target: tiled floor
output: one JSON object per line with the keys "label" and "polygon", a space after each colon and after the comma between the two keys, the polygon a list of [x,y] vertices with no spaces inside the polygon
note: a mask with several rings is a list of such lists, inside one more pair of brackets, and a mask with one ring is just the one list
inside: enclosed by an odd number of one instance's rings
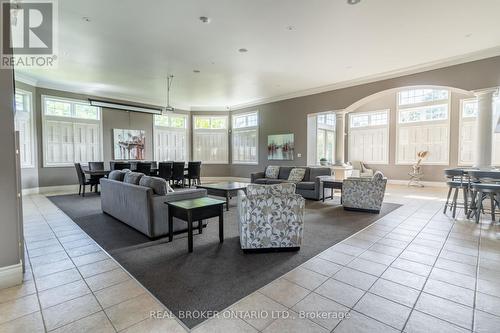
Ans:
{"label": "tiled floor", "polygon": [[[459,216],[456,220],[442,214],[444,190],[439,188],[409,189],[403,186],[389,186],[386,201],[404,205],[352,237],[336,245],[233,305],[217,318],[210,319],[195,328],[193,332],[459,332],[499,332],[500,326],[500,226],[490,224],[487,216],[479,226]],[[32,195],[24,198],[26,248],[28,269],[23,286],[0,290],[0,332],[117,332],[186,332],[185,327],[176,318],[156,319],[150,317],[150,312],[167,310],[43,195]]]}

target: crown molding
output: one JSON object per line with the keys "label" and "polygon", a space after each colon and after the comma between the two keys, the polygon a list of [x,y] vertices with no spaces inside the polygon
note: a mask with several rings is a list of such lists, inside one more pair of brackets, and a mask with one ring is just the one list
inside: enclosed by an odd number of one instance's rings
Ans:
{"label": "crown molding", "polygon": [[15,80],[32,86],[37,87],[38,85],[38,80],[23,73],[21,73],[17,71],[15,71]]}
{"label": "crown molding", "polygon": [[202,111],[221,112],[226,112],[231,111],[231,107],[227,106],[191,106],[190,109],[190,111]]}

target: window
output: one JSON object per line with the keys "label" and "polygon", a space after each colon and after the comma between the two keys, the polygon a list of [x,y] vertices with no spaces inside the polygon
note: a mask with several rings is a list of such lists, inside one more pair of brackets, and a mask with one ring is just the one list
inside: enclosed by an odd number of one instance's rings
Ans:
{"label": "window", "polygon": [[49,167],[71,166],[75,163],[87,164],[87,162],[102,160],[101,127],[101,108],[90,106],[87,102],[46,96],[42,96],[43,140],[44,166]]}
{"label": "window", "polygon": [[210,164],[228,164],[228,116],[194,116],[193,119],[194,126],[193,131],[193,159],[202,161],[202,162]]}
{"label": "window", "polygon": [[389,132],[388,127],[389,110],[383,110],[379,111],[374,111],[363,113],[355,113],[349,115],[348,148],[349,161],[361,161],[373,164],[388,164],[388,159],[389,141],[388,136]]}
{"label": "window", "polygon": [[[459,151],[459,157],[458,164],[461,165],[469,166],[473,164],[476,138],[476,124],[478,112],[478,108],[477,99],[473,98],[471,99],[467,99],[461,100],[460,118]],[[493,133],[492,152],[492,164],[496,166],[500,165],[500,133]],[[496,124],[496,119],[498,119],[500,110],[500,101],[497,97],[494,101],[494,124]]]}
{"label": "window", "polygon": [[449,162],[449,91],[445,89],[411,89],[398,92],[398,113],[397,136],[397,144],[396,159],[398,164],[410,164],[415,162],[417,152],[422,151],[429,151],[429,156],[423,164],[442,164],[447,165]]}
{"label": "window", "polygon": [[326,113],[322,114],[317,114],[317,124],[316,129],[317,133],[316,142],[316,163],[319,164],[321,159],[326,159],[330,163],[334,162],[335,158],[335,136],[336,115],[333,113]]}
{"label": "window", "polygon": [[233,123],[232,140],[232,162],[239,164],[258,164],[258,112],[254,112],[250,113],[233,115],[232,119]]}
{"label": "window", "polygon": [[22,169],[23,168],[30,168],[35,167],[35,157],[34,124],[32,102],[32,93],[20,90],[16,90],[15,95],[15,128],[19,133],[20,159]]}
{"label": "window", "polygon": [[178,114],[168,114],[164,115],[154,115],[154,135],[155,159],[159,161],[184,161],[188,160],[188,128],[187,124],[188,120],[186,115]]}

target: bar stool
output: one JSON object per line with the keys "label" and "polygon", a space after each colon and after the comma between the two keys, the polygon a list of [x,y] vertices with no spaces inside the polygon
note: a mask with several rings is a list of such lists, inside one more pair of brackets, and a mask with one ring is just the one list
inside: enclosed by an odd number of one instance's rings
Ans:
{"label": "bar stool", "polygon": [[[443,214],[447,214],[446,213],[448,206],[452,212],[452,217],[455,218],[457,205],[463,206],[466,214],[467,214],[468,210],[469,177],[468,179],[462,169],[444,169],[445,176],[448,180],[446,183],[449,189],[446,202],[444,207]],[[458,195],[461,189],[463,192],[463,199],[464,199],[462,203],[458,203]],[[450,197],[453,191],[454,189],[453,198],[450,204]]]}
{"label": "bar stool", "polygon": [[472,202],[471,209],[467,217],[470,218],[474,217],[476,223],[479,223],[481,212],[484,212],[484,208],[483,201],[489,197],[490,201],[490,212],[492,221],[496,221],[495,214],[495,209],[500,207],[497,197],[500,193],[500,172],[496,171],[468,171],[471,178]]}

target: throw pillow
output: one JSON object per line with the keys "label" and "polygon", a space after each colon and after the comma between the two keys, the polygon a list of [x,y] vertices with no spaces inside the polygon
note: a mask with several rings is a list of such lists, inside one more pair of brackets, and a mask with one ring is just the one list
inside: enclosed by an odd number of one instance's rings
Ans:
{"label": "throw pillow", "polygon": [[137,185],[139,185],[140,178],[141,179],[144,175],[143,173],[133,172],[128,172],[125,174],[124,181],[126,183]]}
{"label": "throw pillow", "polygon": [[120,170],[114,170],[110,172],[107,179],[114,180],[122,182],[124,180],[125,172],[124,172]]}
{"label": "throw pillow", "polygon": [[139,185],[142,186],[148,187],[152,189],[154,194],[161,195],[166,195],[169,191],[169,187],[171,191],[170,187],[164,179],[158,177],[144,176],[139,180]]}
{"label": "throw pillow", "polygon": [[303,168],[293,168],[290,173],[289,178],[288,176],[288,181],[295,183],[301,182],[303,180],[305,173],[306,170]]}
{"label": "throw pillow", "polygon": [[294,183],[280,183],[282,184],[278,184],[272,185],[270,187],[270,194],[277,196],[289,194],[295,194],[296,190],[296,184]]}
{"label": "throw pillow", "polygon": [[278,166],[267,166],[265,173],[265,178],[273,179],[277,179],[279,174],[280,167]]}

